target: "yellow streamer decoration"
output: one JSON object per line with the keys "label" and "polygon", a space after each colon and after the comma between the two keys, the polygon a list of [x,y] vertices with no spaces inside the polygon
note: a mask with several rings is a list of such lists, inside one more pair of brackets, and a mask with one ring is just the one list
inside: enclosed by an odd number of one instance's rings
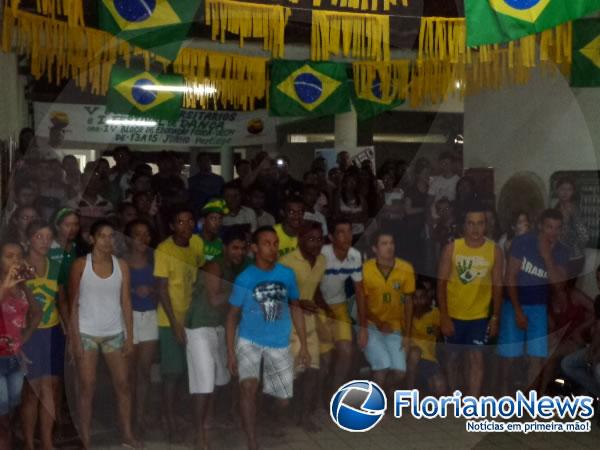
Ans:
{"label": "yellow streamer decoration", "polygon": [[[359,9],[363,11],[371,10],[373,12],[377,12],[379,9],[379,0],[329,0],[330,6],[354,9]],[[383,11],[389,11],[391,6],[397,6],[397,0],[382,0],[383,6]],[[322,0],[313,0],[312,3],[313,7],[322,7]],[[408,0],[401,0],[402,6],[404,7],[408,7]],[[300,0],[287,0],[293,4],[298,4]]]}
{"label": "yellow streamer decoration", "polygon": [[[109,88],[110,73],[114,64],[121,60],[128,68],[133,57],[142,58],[147,71],[152,63],[162,64],[165,71],[170,62],[101,30],[84,27],[72,27],[65,22],[21,11],[5,8],[2,31],[2,51],[9,52],[14,49],[18,54],[27,56],[30,60],[30,71],[35,80],[46,76],[50,82],[58,83],[72,79],[79,89],[88,90],[97,95],[105,95]],[[186,94],[186,106],[193,106],[192,97],[199,97],[195,104],[203,107],[211,102],[214,106],[231,107],[243,109],[254,109],[256,101],[266,97],[266,58],[208,52],[200,49],[182,48],[173,65],[174,71],[184,76],[189,86],[207,81],[219,90],[214,95],[208,96],[199,91]]]}
{"label": "yellow streamer decoration", "polygon": [[206,0],[205,9],[205,24],[211,26],[212,39],[216,40],[220,35],[221,42],[225,42],[226,32],[240,35],[240,47],[244,47],[244,38],[263,38],[263,48],[271,52],[273,57],[280,58],[284,57],[284,41],[285,29],[291,10],[278,5],[266,5],[227,0]]}
{"label": "yellow streamer decoration", "polygon": [[328,60],[331,55],[337,55],[341,54],[355,58],[388,61],[390,57],[390,45],[389,16],[385,15],[362,14],[358,13],[345,13],[313,10],[312,15],[311,46],[311,60]]}

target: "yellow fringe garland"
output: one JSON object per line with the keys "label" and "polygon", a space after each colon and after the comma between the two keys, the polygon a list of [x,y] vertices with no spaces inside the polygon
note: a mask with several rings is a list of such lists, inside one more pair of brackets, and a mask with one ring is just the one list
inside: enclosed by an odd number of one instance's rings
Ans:
{"label": "yellow fringe garland", "polygon": [[[2,51],[9,52],[13,50],[29,58],[31,75],[36,79],[46,76],[50,82],[60,83],[65,80],[73,79],[77,87],[97,95],[104,95],[108,92],[110,76],[113,65],[119,60],[129,67],[132,57],[143,58],[145,69],[149,71],[151,62],[162,64],[165,71],[168,66],[168,61],[147,51],[134,46],[104,31],[85,27],[72,27],[66,22],[20,11],[15,14],[13,9],[4,9],[2,36]],[[266,97],[266,58],[253,57],[209,52],[200,49],[182,48],[173,64],[174,71],[183,75],[189,85],[204,83],[207,78],[219,90],[212,98],[225,108],[253,109],[256,101]],[[185,106],[206,105],[206,95],[197,95],[198,99],[194,104],[191,98],[194,94],[187,94]]]}
{"label": "yellow fringe garland", "polygon": [[389,16],[385,15],[362,14],[358,13],[345,13],[313,10],[312,15],[311,42],[311,60],[328,60],[330,55],[339,55],[341,46],[341,52],[345,57],[350,55],[354,58],[389,61],[390,57],[390,47]]}
{"label": "yellow fringe garland", "polygon": [[412,62],[409,60],[395,60],[387,62],[355,62],[352,64],[353,72],[353,78],[356,92],[359,97],[366,98],[370,97],[372,87],[375,80],[379,79],[382,94],[381,101],[387,103],[399,99],[407,99],[409,91],[409,79]]}
{"label": "yellow fringe garland", "polygon": [[[363,11],[370,10],[374,12],[377,12],[379,8],[379,4],[378,0],[330,0],[331,6],[338,6],[342,8],[359,9]],[[383,6],[383,11],[389,11],[391,6],[397,6],[397,0],[382,0]],[[313,7],[322,7],[322,0],[312,0]],[[408,0],[401,0],[403,7],[408,7]],[[298,4],[300,0],[287,0],[293,4]]]}
{"label": "yellow fringe garland", "polygon": [[[51,18],[56,18],[56,16],[65,16],[67,19],[67,23],[71,26],[85,26],[84,19],[83,0],[36,0],[36,10],[38,13]],[[21,0],[7,0],[5,3],[5,7],[11,7],[14,16],[17,13]]]}
{"label": "yellow fringe garland", "polygon": [[219,105],[224,108],[231,107],[244,110],[254,110],[256,101],[265,98],[267,87],[267,59],[261,58],[219,53],[187,48],[182,48],[173,64],[174,72],[183,75],[189,86],[209,86],[217,89],[217,97],[193,92],[184,94],[184,108],[208,108],[211,104],[216,110]]}
{"label": "yellow fringe garland", "polygon": [[212,39],[216,40],[220,34],[220,42],[225,42],[227,32],[239,35],[240,39],[240,47],[244,48],[244,38],[263,38],[263,48],[271,52],[273,57],[280,58],[284,57],[284,43],[285,27],[291,12],[290,8],[285,8],[279,5],[265,5],[227,0],[206,0],[205,7],[205,24],[211,26]]}

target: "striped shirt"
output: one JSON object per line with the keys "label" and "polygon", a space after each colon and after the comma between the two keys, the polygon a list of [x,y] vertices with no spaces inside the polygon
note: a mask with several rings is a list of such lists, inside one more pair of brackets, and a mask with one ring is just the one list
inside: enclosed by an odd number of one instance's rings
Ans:
{"label": "striped shirt", "polygon": [[354,282],[362,282],[362,261],[361,256],[358,250],[351,248],[344,260],[339,260],[334,253],[333,245],[324,245],[321,253],[326,259],[326,270],[320,285],[322,294],[327,304],[332,305],[344,303],[347,301],[348,297],[346,293],[346,283],[349,278]]}

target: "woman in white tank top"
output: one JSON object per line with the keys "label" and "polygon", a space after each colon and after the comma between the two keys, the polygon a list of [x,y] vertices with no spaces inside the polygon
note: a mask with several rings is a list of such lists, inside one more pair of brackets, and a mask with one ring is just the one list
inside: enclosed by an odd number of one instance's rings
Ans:
{"label": "woman in white tank top", "polygon": [[70,350],[77,361],[79,380],[79,399],[80,433],[84,448],[90,448],[90,430],[98,354],[102,353],[112,379],[117,399],[118,414],[123,435],[123,444],[133,448],[142,448],[133,435],[131,423],[131,399],[129,394],[128,367],[127,357],[133,349],[132,332],[133,320],[130,293],[129,269],[126,263],[113,255],[114,226],[109,222],[101,220],[93,224],[90,230],[90,237],[93,247],[92,252],[85,257],[76,260],[71,268],[69,289],[71,311]]}

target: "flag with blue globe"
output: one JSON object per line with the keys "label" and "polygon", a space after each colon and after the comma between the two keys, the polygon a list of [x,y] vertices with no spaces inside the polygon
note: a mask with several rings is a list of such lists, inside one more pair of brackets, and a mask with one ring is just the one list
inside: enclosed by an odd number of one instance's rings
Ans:
{"label": "flag with blue globe", "polygon": [[107,97],[107,112],[125,115],[137,118],[149,118],[161,120],[174,121],[179,118],[182,104],[183,93],[161,90],[161,86],[168,86],[172,91],[173,87],[183,86],[183,77],[176,75],[163,75],[153,74],[147,71],[140,71],[114,66],[111,72],[109,91]]}
{"label": "flag with blue globe", "polygon": [[174,60],[177,56],[182,43],[187,37],[191,25],[202,2],[195,0],[98,0],[99,14],[99,27],[104,30],[134,45],[151,51],[169,60]]}
{"label": "flag with blue globe", "polygon": [[387,400],[384,392],[376,383],[366,380],[352,381],[342,386],[334,395],[331,400],[330,407],[330,415],[333,421],[341,428],[347,431],[354,432],[363,432],[368,431],[378,424],[384,415],[387,408]]}
{"label": "flag with blue globe", "polygon": [[345,64],[324,62],[275,60],[271,63],[270,78],[269,109],[271,115],[280,116],[316,117],[326,115],[330,115],[350,111],[349,95],[347,83],[347,69]]}

